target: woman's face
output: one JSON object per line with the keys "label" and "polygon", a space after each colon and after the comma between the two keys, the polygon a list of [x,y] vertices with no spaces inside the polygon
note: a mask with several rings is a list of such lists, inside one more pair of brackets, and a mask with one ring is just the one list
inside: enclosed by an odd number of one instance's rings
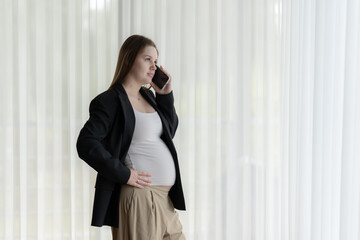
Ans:
{"label": "woman's face", "polygon": [[157,63],[157,57],[158,57],[156,48],[152,46],[146,46],[143,50],[139,52],[129,73],[130,77],[131,75],[140,85],[148,84],[151,82],[155,72],[156,68],[155,64]]}

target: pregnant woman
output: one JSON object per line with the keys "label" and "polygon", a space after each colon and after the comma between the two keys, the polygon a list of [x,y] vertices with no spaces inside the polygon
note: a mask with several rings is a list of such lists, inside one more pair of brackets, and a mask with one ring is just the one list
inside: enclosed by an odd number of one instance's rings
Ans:
{"label": "pregnant woman", "polygon": [[[152,82],[158,57],[158,51],[153,41],[143,36],[133,35],[128,38],[121,47],[114,77],[109,89],[95,97],[91,102],[89,108],[90,116],[80,132],[77,143],[78,156],[97,171],[96,187],[93,210],[92,226],[100,226],[107,225],[112,227],[113,239],[121,240],[133,239],[137,240],[148,239],[156,240],[161,239],[185,239],[179,217],[175,209],[185,210],[185,203],[181,181],[179,166],[176,150],[172,140],[177,129],[178,119],[174,106],[174,100],[171,85],[171,76],[164,68],[160,68],[170,79],[168,83],[164,88],[160,89]],[[142,87],[148,84],[153,88],[155,93],[149,88]]]}

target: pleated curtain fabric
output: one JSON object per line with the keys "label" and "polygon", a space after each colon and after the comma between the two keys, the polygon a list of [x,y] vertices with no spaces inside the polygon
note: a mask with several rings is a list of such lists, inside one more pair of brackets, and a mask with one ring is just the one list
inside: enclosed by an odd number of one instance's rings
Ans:
{"label": "pleated curtain fabric", "polygon": [[282,177],[281,181],[282,197],[282,236],[292,239],[359,239],[360,213],[360,151],[358,147],[360,140],[360,92],[360,50],[359,45],[360,23],[360,2],[352,0],[344,1],[330,0],[332,1],[283,1],[283,27],[282,40],[283,44],[282,53],[282,123]]}
{"label": "pleated curtain fabric", "polygon": [[187,239],[206,239],[303,240],[307,239],[358,240],[360,223],[360,76],[360,3],[356,0],[267,0],[263,1],[227,0],[173,0],[74,0],[0,0],[0,187],[0,239],[111,239],[111,229],[90,227],[96,173],[77,156],[75,144],[80,129],[87,119],[90,100],[109,86],[115,70],[119,49],[123,41],[132,34],[142,34],[154,40],[159,50],[159,62],[172,74],[175,104],[180,121],[174,141],[178,152],[187,206],[187,212],[179,212]]}
{"label": "pleated curtain fabric", "polygon": [[116,64],[119,47],[119,5],[118,1],[22,0],[0,0],[0,15],[1,93],[1,144],[0,155],[1,160],[0,175],[1,200],[0,209],[0,239],[102,239],[101,236],[111,236],[90,228],[91,209],[93,200],[95,173],[78,158],[75,146],[78,133],[88,117],[89,100],[109,86]]}

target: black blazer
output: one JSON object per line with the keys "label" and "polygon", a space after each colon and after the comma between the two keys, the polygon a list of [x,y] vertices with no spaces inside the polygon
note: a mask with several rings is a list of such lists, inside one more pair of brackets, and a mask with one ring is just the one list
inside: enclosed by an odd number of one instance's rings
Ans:
{"label": "black blazer", "polygon": [[[81,130],[77,142],[77,149],[79,156],[83,160],[98,172],[95,187],[95,196],[94,200],[92,221],[91,225],[96,226],[108,225],[118,227],[119,221],[119,198],[122,184],[126,184],[130,176],[130,170],[123,164],[128,151],[133,135],[135,124],[135,117],[133,109],[124,88],[120,83],[115,85],[110,89],[98,95],[91,101],[89,109],[90,117]],[[171,152],[174,161],[176,172],[176,178],[174,186],[170,190],[169,195],[176,209],[185,210],[185,203],[181,181],[180,172],[176,150],[172,140],[176,131],[178,124],[178,118],[175,111],[174,104],[174,100],[172,92],[165,95],[156,94],[156,98],[152,91],[141,88],[140,93],[152,106],[158,113],[162,122],[163,130],[161,137]]]}

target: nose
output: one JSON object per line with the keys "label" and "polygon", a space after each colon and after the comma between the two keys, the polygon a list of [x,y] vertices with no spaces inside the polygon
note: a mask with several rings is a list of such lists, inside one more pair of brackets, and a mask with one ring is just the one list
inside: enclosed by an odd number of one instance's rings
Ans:
{"label": "nose", "polygon": [[155,62],[152,62],[151,66],[151,70],[156,70],[156,67]]}

